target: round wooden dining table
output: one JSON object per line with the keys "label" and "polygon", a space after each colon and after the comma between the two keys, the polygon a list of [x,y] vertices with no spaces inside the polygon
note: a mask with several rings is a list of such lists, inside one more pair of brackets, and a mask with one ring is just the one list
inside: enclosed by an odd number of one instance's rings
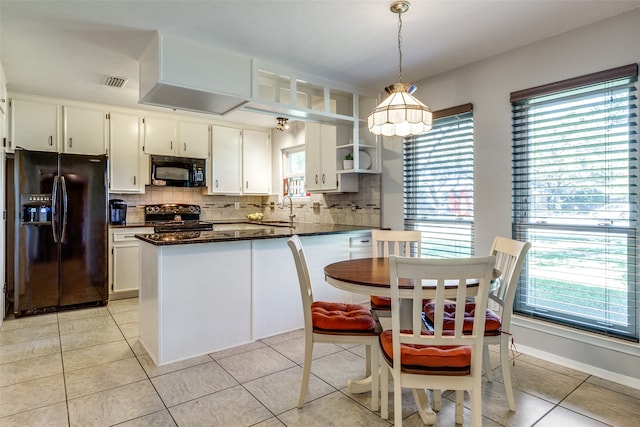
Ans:
{"label": "round wooden dining table", "polygon": [[[325,281],[335,287],[350,292],[367,295],[390,296],[390,278],[388,258],[381,257],[377,258],[365,258],[346,260],[333,263],[324,267]],[[408,281],[410,280],[399,278],[399,288],[413,289],[413,284]],[[501,274],[498,270],[494,269],[492,280],[493,285],[490,291],[494,289]],[[452,281],[450,286],[445,286],[453,290],[457,287],[456,282]],[[469,280],[466,284],[471,285],[475,284],[473,280]],[[428,283],[423,283],[423,285],[428,285]]]}

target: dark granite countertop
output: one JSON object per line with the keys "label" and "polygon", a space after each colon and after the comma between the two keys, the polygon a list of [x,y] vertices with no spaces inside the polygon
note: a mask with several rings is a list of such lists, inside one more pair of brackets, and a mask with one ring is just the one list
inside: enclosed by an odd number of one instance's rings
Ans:
{"label": "dark granite countertop", "polygon": [[[221,222],[212,221],[214,225],[214,231],[197,231],[177,232],[146,234],[139,234],[134,237],[145,242],[158,246],[192,244],[247,240],[282,238],[287,238],[295,234],[303,236],[344,233],[359,231],[368,231],[374,227],[366,227],[350,225],[343,225],[296,223],[294,228],[279,226],[272,226],[266,225],[259,229],[242,229],[234,230],[227,227],[223,230],[215,231],[215,224],[235,224],[229,221]],[[238,222],[239,228],[244,224],[248,224],[248,222]]]}

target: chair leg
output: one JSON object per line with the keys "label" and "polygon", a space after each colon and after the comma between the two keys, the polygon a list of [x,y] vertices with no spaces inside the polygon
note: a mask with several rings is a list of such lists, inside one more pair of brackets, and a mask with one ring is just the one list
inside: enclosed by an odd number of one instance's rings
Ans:
{"label": "chair leg", "polygon": [[[370,365],[371,385],[371,410],[376,412],[379,408],[380,377],[379,354],[378,345],[374,344],[366,347],[369,349],[370,359]],[[375,340],[379,339],[376,336]]]}
{"label": "chair leg", "polygon": [[474,384],[474,388],[469,391],[470,395],[471,405],[472,427],[482,427],[482,406],[481,381],[480,379]]}
{"label": "chair leg", "polygon": [[488,345],[484,345],[483,352],[483,361],[485,373],[489,382],[493,382],[493,373],[491,369],[490,358],[489,354]]}
{"label": "chair leg", "polygon": [[368,346],[365,346],[366,351],[365,352],[366,368],[365,373],[365,377],[369,377],[371,374],[371,369],[372,367],[371,362],[372,352],[372,348],[370,345],[366,345]]}
{"label": "chair leg", "polygon": [[402,389],[400,379],[394,377],[394,426],[397,427],[402,426]]}
{"label": "chair leg", "polygon": [[389,404],[388,400],[389,384],[389,369],[386,361],[382,360],[380,371],[380,378],[381,400],[381,408],[380,412],[381,414],[381,418],[385,420],[389,418]]}
{"label": "chair leg", "polygon": [[411,389],[412,393],[418,409],[419,414],[424,424],[428,425],[432,425],[436,423],[436,414],[433,410],[428,400],[425,389]]}
{"label": "chair leg", "polygon": [[455,420],[456,424],[464,424],[464,390],[456,390],[455,393],[456,406],[455,409]]}
{"label": "chair leg", "polygon": [[513,391],[511,376],[511,367],[509,359],[509,352],[508,339],[502,339],[500,346],[500,360],[505,391],[507,398],[510,410],[514,412],[516,411],[515,401]]}
{"label": "chair leg", "polygon": [[441,409],[442,394],[442,390],[438,389],[433,389],[432,392],[433,399],[433,404],[432,406],[434,411],[439,412]]}
{"label": "chair leg", "polygon": [[313,342],[311,339],[305,339],[305,352],[303,368],[303,373],[298,404],[297,408],[301,408],[304,404],[305,399],[309,381],[311,365],[312,360]]}

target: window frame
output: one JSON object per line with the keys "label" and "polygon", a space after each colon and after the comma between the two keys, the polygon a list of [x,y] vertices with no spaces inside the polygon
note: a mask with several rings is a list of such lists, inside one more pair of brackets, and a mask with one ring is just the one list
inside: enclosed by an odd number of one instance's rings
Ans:
{"label": "window frame", "polygon": [[[422,256],[439,257],[452,257],[473,256],[475,251],[474,201],[474,150],[473,105],[470,103],[433,112],[433,129],[426,134],[404,138],[403,149],[403,184],[404,229],[409,230],[417,230],[422,232]],[[429,163],[438,169],[445,178],[440,188],[427,197],[422,195],[424,186],[434,184],[434,174],[421,173]],[[456,151],[460,154],[452,160],[445,157]],[[454,188],[445,193],[447,186]]]}
{"label": "window frame", "polygon": [[[632,64],[511,93],[513,137],[512,193],[513,197],[513,234],[515,239],[532,241],[533,247],[525,261],[514,304],[514,312],[520,315],[578,329],[638,342],[640,310],[638,302],[638,235],[638,171],[640,164],[637,153],[638,147],[637,92],[638,64]],[[536,192],[530,187],[542,174],[540,165],[548,155],[547,168],[555,160],[559,163],[553,166],[566,177],[558,187],[567,187],[574,171],[561,169],[572,160],[567,154],[554,156],[553,145],[564,140],[558,136],[573,130],[572,136],[578,134],[575,123],[587,127],[588,119],[601,112],[594,107],[579,114],[575,105],[563,117],[560,107],[548,107],[550,111],[542,113],[544,105],[568,105],[582,99],[586,100],[609,97],[606,105],[618,103],[607,91],[615,90],[625,93],[624,79],[629,79],[626,109],[628,124],[616,122],[614,114],[606,110],[604,119],[593,120],[593,131],[575,139],[584,138],[583,147],[590,143],[622,154],[626,143],[628,156],[616,161],[628,162],[626,192],[628,203],[625,208],[614,208],[615,204],[604,202],[603,213],[620,216],[610,220],[592,219],[592,214],[600,214],[591,204],[580,206],[576,212],[568,211],[558,214],[561,218],[549,217],[551,208],[542,208]],[[603,256],[606,268],[617,260],[625,259],[625,267],[620,274],[626,278],[626,323],[619,320],[612,301],[615,296],[614,286],[609,285],[612,273],[605,269],[595,269],[594,273],[602,272],[608,278],[602,286],[581,284],[576,292],[585,303],[593,303],[595,307],[606,307],[599,322],[596,308],[589,310],[577,304],[570,309],[559,304],[549,309],[554,304],[552,287],[548,285],[548,291],[537,291],[545,281],[540,279],[541,272],[550,273],[553,267],[540,268],[543,257],[550,252],[552,238],[570,245],[562,248],[566,251],[576,251],[578,243],[571,243],[571,239],[578,241],[583,238],[578,254],[568,255],[563,262],[569,266],[572,259],[598,256],[597,266]],[[542,136],[540,121],[556,112],[561,119],[567,119],[558,132],[551,123],[548,137]],[[612,129],[624,128],[629,128],[627,140],[600,137],[598,132],[608,136]],[[597,165],[606,161],[602,159],[593,163],[594,171],[604,170],[614,179],[620,180],[620,171],[613,171],[613,166],[596,169]],[[556,275],[551,282],[573,286],[578,276],[561,278]],[[612,185],[603,193],[605,201],[617,191]],[[570,112],[581,121],[570,124]],[[545,144],[551,147],[544,151],[534,151]],[[593,177],[585,178],[585,187],[589,187]],[[620,87],[608,88],[614,82],[620,82]],[[555,300],[571,308],[569,301]],[[555,179],[551,171],[547,171],[548,179]],[[571,194],[569,190],[562,190],[564,195]],[[616,258],[616,250],[623,252]],[[594,192],[600,187],[591,187]],[[624,250],[619,249],[624,241]],[[537,105],[529,111],[530,105]]]}

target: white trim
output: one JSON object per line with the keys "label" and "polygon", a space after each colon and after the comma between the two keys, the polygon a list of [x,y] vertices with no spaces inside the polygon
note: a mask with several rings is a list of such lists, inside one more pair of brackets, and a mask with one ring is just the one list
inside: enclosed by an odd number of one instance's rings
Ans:
{"label": "white trim", "polygon": [[[593,347],[605,350],[613,354],[618,353],[640,358],[640,344],[607,337],[587,332],[522,317],[516,316],[512,319],[513,332],[517,335],[517,328],[527,329],[535,333],[547,335],[574,342],[577,351],[581,351],[580,347]],[[640,389],[640,377],[631,376],[603,368],[592,363],[586,363],[576,360],[571,355],[563,354],[562,350],[552,353],[547,350],[535,347],[535,342],[521,343],[516,346],[518,352],[535,357],[611,381],[630,387]]]}
{"label": "white trim", "polygon": [[514,314],[512,321],[513,325],[557,336],[584,344],[595,346],[609,350],[640,357],[640,344],[636,343],[599,335],[559,325],[552,324],[522,317]]}
{"label": "white trim", "polygon": [[569,368],[595,376],[626,386],[638,389],[640,389],[640,379],[635,378],[599,368],[595,366],[582,363],[550,353],[526,346],[522,345],[518,345],[517,350],[518,352]]}

